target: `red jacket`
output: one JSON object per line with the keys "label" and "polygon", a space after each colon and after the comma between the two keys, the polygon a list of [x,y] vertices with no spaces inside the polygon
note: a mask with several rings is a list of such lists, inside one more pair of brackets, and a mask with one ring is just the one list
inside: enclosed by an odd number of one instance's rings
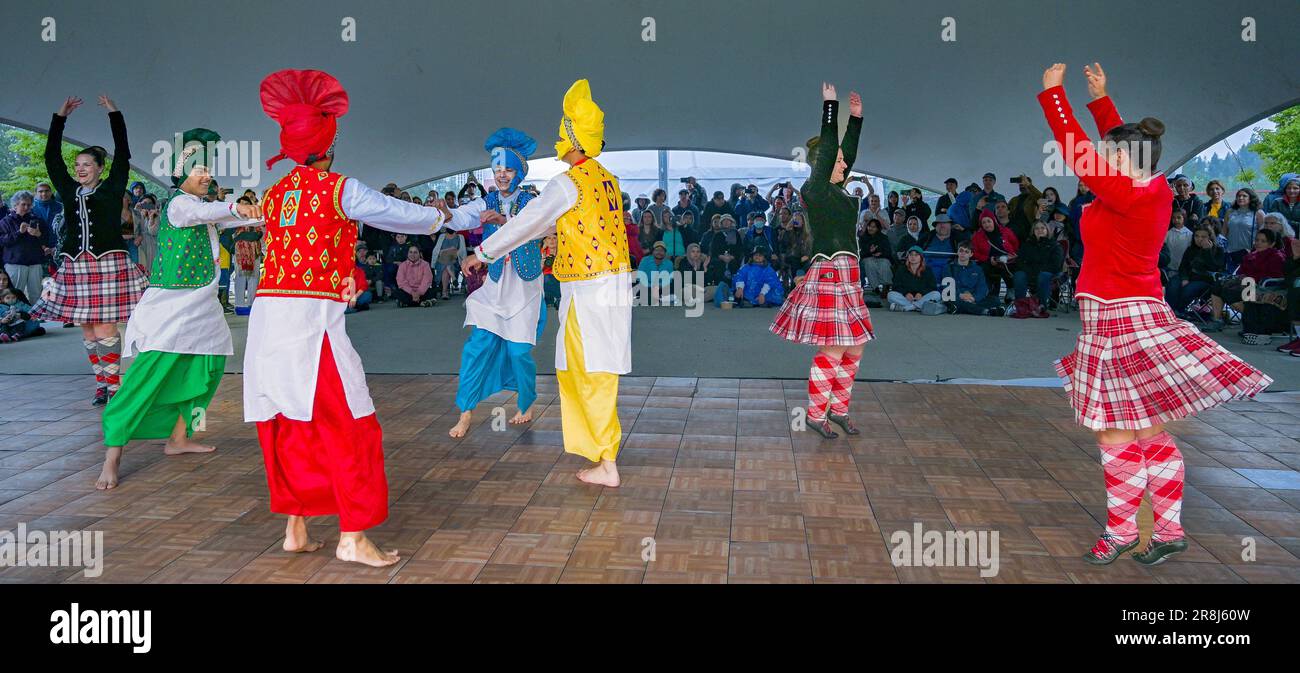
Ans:
{"label": "red jacket", "polygon": [[[971,239],[972,255],[977,262],[986,263],[991,256],[999,256],[1005,253],[992,251],[990,242],[985,231],[980,225]],[[1003,240],[1002,250],[1011,257],[1018,253],[1019,242],[1014,233],[1006,225],[997,224]]]}
{"label": "red jacket", "polygon": [[630,254],[633,264],[638,263],[645,254],[639,240],[639,229],[635,223],[626,223],[627,238]]}
{"label": "red jacket", "polygon": [[1285,277],[1285,267],[1287,256],[1280,248],[1269,248],[1262,251],[1254,250],[1246,254],[1238,270],[1237,275],[1250,277],[1258,283],[1262,283],[1266,279]]}
{"label": "red jacket", "polygon": [[[1098,197],[1083,209],[1079,225],[1083,246],[1089,253],[1082,264],[1077,284],[1078,294],[1108,300],[1136,297],[1163,298],[1158,266],[1159,256],[1173,208],[1173,194],[1163,174],[1158,173],[1143,184],[1113,172],[1096,152],[1093,144],[1074,116],[1063,87],[1054,87],[1039,93],[1038,98],[1048,123],[1068,165]],[[1105,96],[1088,104],[1100,135],[1123,123],[1111,99]]]}

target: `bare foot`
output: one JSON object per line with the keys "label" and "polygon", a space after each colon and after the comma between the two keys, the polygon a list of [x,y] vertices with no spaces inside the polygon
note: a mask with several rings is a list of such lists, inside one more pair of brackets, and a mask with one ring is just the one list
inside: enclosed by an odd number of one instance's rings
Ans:
{"label": "bare foot", "polygon": [[522,411],[517,412],[516,416],[509,420],[509,423],[517,425],[531,422],[532,418],[532,413],[531,408],[526,412]]}
{"label": "bare foot", "polygon": [[206,453],[215,451],[217,447],[196,443],[188,437],[183,440],[179,441],[169,439],[164,448],[165,455],[176,455],[188,453]]}
{"label": "bare foot", "polygon": [[310,539],[304,517],[290,516],[286,527],[285,541],[283,545],[284,551],[294,553],[308,553],[316,551],[322,547],[324,543]]}
{"label": "bare foot", "polygon": [[118,483],[118,470],[123,447],[107,447],[105,461],[100,475],[95,484],[96,490],[109,490],[115,488]]}
{"label": "bare foot", "polygon": [[576,476],[582,482],[591,484],[604,486],[612,488],[617,488],[620,484],[620,478],[615,463],[612,461],[603,460],[597,466],[579,471]]}
{"label": "bare foot", "polygon": [[395,551],[382,551],[377,547],[362,533],[342,533],[336,551],[336,558],[343,561],[359,563],[374,567],[383,567],[390,566],[398,562],[400,558]]}
{"label": "bare foot", "polygon": [[449,436],[453,438],[459,438],[465,436],[470,426],[472,418],[472,411],[464,411],[460,416],[458,423],[449,430]]}

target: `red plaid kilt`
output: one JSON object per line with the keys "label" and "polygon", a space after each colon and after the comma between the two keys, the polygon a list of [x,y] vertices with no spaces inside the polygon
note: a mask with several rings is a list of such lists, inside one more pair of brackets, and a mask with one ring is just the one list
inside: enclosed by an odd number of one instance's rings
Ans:
{"label": "red plaid kilt", "polygon": [[830,260],[820,259],[814,262],[807,272],[802,283],[792,290],[769,328],[771,332],[789,341],[818,346],[849,346],[860,345],[874,338],[869,312],[863,301],[857,257],[845,253]]}
{"label": "red plaid kilt", "polygon": [[53,277],[53,296],[49,301],[42,299],[34,305],[31,313],[34,320],[82,324],[126,322],[148,285],[148,279],[137,264],[132,263],[125,251],[113,251],[97,259],[88,253],[83,253],[73,259],[65,259],[61,268]]}
{"label": "red plaid kilt", "polygon": [[1252,397],[1273,382],[1270,378],[1233,355],[1185,321],[1178,320],[1165,302],[1152,298],[1132,299],[1106,303],[1081,295],[1079,305],[1083,328],[1073,352],[1055,363],[1079,423],[1092,430],[1113,429],[1138,430],[1175,420],[1235,399]]}

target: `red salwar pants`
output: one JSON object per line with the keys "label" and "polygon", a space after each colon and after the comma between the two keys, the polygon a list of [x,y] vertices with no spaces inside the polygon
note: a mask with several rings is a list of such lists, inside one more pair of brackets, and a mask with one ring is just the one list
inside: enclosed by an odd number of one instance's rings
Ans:
{"label": "red salwar pants", "polygon": [[311,421],[291,420],[278,413],[274,418],[256,423],[265,462],[272,512],[294,516],[338,515],[341,532],[363,531],[381,523],[388,517],[388,490],[384,468],[381,428],[374,414],[354,419],[348,404],[327,334],[323,342]]}

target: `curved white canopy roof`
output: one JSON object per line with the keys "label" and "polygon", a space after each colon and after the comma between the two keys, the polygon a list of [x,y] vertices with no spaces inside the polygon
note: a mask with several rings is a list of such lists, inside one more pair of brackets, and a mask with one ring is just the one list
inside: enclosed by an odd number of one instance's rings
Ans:
{"label": "curved white canopy roof", "polygon": [[[964,184],[993,169],[1005,194],[1014,172],[1041,176],[1048,131],[1035,100],[1044,66],[1059,60],[1071,65],[1067,83],[1079,113],[1087,99],[1081,69],[1084,62],[1102,61],[1121,114],[1161,116],[1168,125],[1162,166],[1175,166],[1225,135],[1300,100],[1300,13],[1294,0],[1249,1],[1185,0],[1158,12],[1143,4],[1111,0],[907,1],[818,0],[812,3],[765,0],[708,3],[689,0],[590,2],[579,0],[501,0],[481,4],[337,0],[197,3],[145,0],[126,4],[72,0],[58,3],[10,2],[6,8],[6,72],[26,74],[26,82],[8,82],[0,103],[0,120],[42,130],[65,95],[79,95],[88,101],[68,124],[68,139],[110,146],[108,127],[92,101],[99,92],[109,92],[126,114],[137,167],[149,171],[152,144],[194,125],[216,129],[228,140],[262,142],[261,160],[278,152],[277,126],[260,111],[257,85],[268,72],[287,67],[324,69],[338,77],[352,96],[350,113],[340,121],[337,168],[372,184],[410,184],[487,164],[481,142],[497,126],[516,126],[539,138],[539,156],[551,155],[562,95],[574,79],[586,76],[606,114],[608,149],[668,148],[714,150],[786,158],[816,132],[821,80],[863,92],[868,107],[857,169],[937,189],[950,174]],[[42,41],[42,19],[55,18],[56,42]],[[955,20],[956,41],[942,41],[946,16]],[[1244,16],[1254,21],[1256,41],[1242,40]],[[344,41],[345,16],[355,21],[355,41]],[[1071,179],[1038,181],[1072,187]],[[655,41],[644,40],[651,19]]]}

